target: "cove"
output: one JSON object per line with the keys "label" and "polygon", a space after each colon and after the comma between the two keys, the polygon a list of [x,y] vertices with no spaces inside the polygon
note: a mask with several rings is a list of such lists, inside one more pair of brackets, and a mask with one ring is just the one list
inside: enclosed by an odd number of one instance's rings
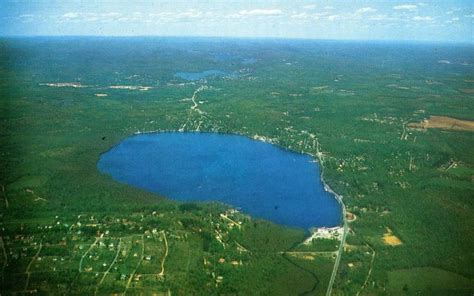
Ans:
{"label": "cove", "polygon": [[319,165],[308,155],[296,153],[265,142],[254,140],[244,136],[210,133],[171,132],[161,133],[140,134],[128,138],[101,155],[97,165],[100,172],[108,174],[116,180],[178,201],[219,201],[240,209],[251,216],[269,220],[279,224],[307,229],[311,227],[330,227],[340,225],[342,217],[341,207],[333,195],[326,191],[320,177]]}

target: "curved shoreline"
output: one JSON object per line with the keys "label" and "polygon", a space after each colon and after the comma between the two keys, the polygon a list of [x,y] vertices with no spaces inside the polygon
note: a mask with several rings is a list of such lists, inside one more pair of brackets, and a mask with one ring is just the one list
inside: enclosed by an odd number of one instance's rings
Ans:
{"label": "curved shoreline", "polygon": [[[274,140],[270,138],[256,134],[253,137],[247,134],[236,132],[203,131],[166,130],[154,130],[150,131],[137,131],[131,135],[134,136],[144,134],[173,133],[204,133],[213,134],[232,135],[243,136],[255,141],[259,141],[277,146],[279,148],[292,153],[301,154],[306,154],[318,162],[320,171],[320,179],[325,191],[331,194],[341,207],[341,221],[338,227],[343,229],[342,237],[339,246],[333,269],[326,292],[326,296],[330,296],[332,292],[332,289],[339,266],[342,255],[348,229],[346,214],[346,208],[343,200],[343,196],[336,193],[327,183],[324,177],[324,162],[322,155],[319,151],[319,142],[316,138],[315,140],[318,145],[318,152],[315,156],[314,154],[302,151],[300,152],[293,150],[281,145]],[[121,143],[123,141],[120,141],[99,155],[106,153]],[[313,227],[311,229],[328,228],[326,227]],[[305,238],[304,242],[308,238]]]}
{"label": "curved shoreline", "polygon": [[[140,131],[135,132],[130,136],[134,136],[144,134],[172,133],[192,133],[211,134],[232,135],[243,136],[255,141],[259,141],[272,144],[285,151],[297,154],[304,154],[310,156],[318,162],[320,169],[320,179],[324,187],[324,190],[332,195],[334,199],[336,199],[341,208],[341,220],[339,226],[334,227],[345,227],[346,223],[346,212],[345,205],[343,202],[343,196],[336,193],[327,183],[324,178],[324,162],[320,155],[315,155],[311,153],[302,151],[300,152],[293,150],[281,145],[271,138],[266,137],[255,134],[252,137],[251,135],[238,132],[230,132],[208,131],[187,131],[171,129],[164,129],[162,130]],[[120,144],[126,137],[108,149],[98,155],[100,156],[108,152]],[[316,141],[319,147],[319,142],[316,138]],[[324,228],[322,227],[315,227],[318,228]],[[347,231],[345,229],[344,233]]]}

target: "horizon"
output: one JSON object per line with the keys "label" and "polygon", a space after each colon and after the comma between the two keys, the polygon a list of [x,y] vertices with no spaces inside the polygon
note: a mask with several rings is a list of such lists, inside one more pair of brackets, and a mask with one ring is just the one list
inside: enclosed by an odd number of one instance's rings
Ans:
{"label": "horizon", "polygon": [[120,1],[108,1],[101,3],[74,1],[63,3],[59,1],[36,1],[32,3],[8,0],[0,3],[0,18],[4,24],[0,30],[0,37],[70,36],[105,37],[191,37],[273,39],[390,41],[461,43],[473,43],[472,22],[474,18],[474,7],[469,1],[461,0],[421,2],[417,1],[370,1],[366,0],[348,3],[337,0],[326,1],[317,3],[313,1],[270,1],[240,2],[202,1],[176,2],[160,1],[156,2],[140,1],[130,4]]}
{"label": "horizon", "polygon": [[397,39],[334,39],[312,38],[284,37],[262,36],[210,36],[176,35],[0,35],[0,39],[27,39],[44,38],[57,39],[66,38],[77,39],[86,38],[109,39],[198,39],[221,40],[264,41],[293,41],[316,42],[336,42],[359,43],[390,44],[402,44],[451,45],[463,45],[471,47],[474,46],[474,42],[455,40],[427,40],[405,39],[395,40]]}

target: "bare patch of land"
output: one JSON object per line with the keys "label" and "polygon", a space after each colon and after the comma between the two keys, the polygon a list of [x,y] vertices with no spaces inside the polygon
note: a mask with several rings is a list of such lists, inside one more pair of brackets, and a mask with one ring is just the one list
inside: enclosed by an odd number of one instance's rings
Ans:
{"label": "bare patch of land", "polygon": [[466,131],[474,131],[474,121],[462,120],[444,116],[430,116],[430,118],[418,123],[410,123],[407,125],[409,128],[420,129],[425,129],[434,128],[451,130]]}
{"label": "bare patch of land", "polygon": [[80,83],[72,83],[66,82],[64,83],[40,83],[39,85],[43,86],[54,87],[67,87],[80,88],[89,87]]}
{"label": "bare patch of land", "polygon": [[395,236],[390,228],[387,228],[387,232],[383,235],[383,240],[386,245],[395,246],[401,245],[402,243],[402,241],[396,236]]}
{"label": "bare patch of land", "polygon": [[474,94],[474,89],[470,88],[466,89],[460,89],[461,92],[468,94]]}
{"label": "bare patch of land", "polygon": [[145,86],[137,85],[139,86],[133,85],[112,85],[114,86],[109,86],[110,89],[114,89],[131,90],[147,91],[149,90],[154,88],[150,86]]}

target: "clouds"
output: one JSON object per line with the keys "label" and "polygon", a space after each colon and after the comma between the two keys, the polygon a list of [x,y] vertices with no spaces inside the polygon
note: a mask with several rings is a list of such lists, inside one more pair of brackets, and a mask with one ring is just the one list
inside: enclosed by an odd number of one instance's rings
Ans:
{"label": "clouds", "polygon": [[459,8],[453,8],[453,9],[446,11],[447,16],[448,15],[451,15],[457,12],[458,12],[462,10]]}
{"label": "clouds", "polygon": [[394,18],[392,17],[387,16],[389,15],[383,14],[379,14],[371,16],[368,19],[368,20],[373,21],[385,21],[394,20]]}
{"label": "clouds", "polygon": [[412,18],[414,21],[429,22],[433,21],[434,19],[433,17],[429,16],[416,16]]}
{"label": "clouds", "polygon": [[284,12],[280,9],[273,8],[265,9],[257,9],[241,10],[237,12],[227,13],[226,14],[210,10],[205,11],[191,8],[180,11],[166,11],[145,13],[139,12],[129,12],[125,13],[113,12],[103,12],[99,13],[95,12],[68,12],[58,16],[51,16],[59,22],[112,22],[116,21],[121,22],[133,22],[156,23],[162,23],[198,21],[212,21],[229,19],[250,18],[275,17],[284,15]]}
{"label": "clouds", "polygon": [[311,15],[305,12],[301,12],[303,13],[293,13],[291,16],[291,18],[296,19],[308,19],[310,16]]}
{"label": "clouds", "polygon": [[[308,4],[297,7],[287,5],[287,6],[273,2],[273,6],[267,7],[263,6],[241,5],[243,9],[225,9],[221,7],[184,7],[182,9],[170,7],[165,8],[159,7],[153,11],[138,11],[134,12],[124,11],[105,11],[99,12],[67,11],[59,15],[53,15],[49,17],[60,23],[77,23],[86,22],[111,23],[115,22],[128,23],[150,23],[154,24],[167,23],[181,23],[190,22],[213,23],[218,22],[227,23],[244,19],[250,22],[291,22],[302,23],[315,22],[319,24],[339,22],[345,22],[361,26],[373,23],[393,23],[397,22],[401,25],[409,23],[435,22],[438,18],[442,24],[448,20],[456,22],[461,15],[455,15],[463,10],[458,7],[452,7],[444,11],[445,19],[424,13],[429,7],[424,3],[404,3],[396,5],[384,4],[373,2],[374,5],[368,6],[357,5],[355,2],[344,6],[320,6],[316,4]],[[24,12],[20,18],[31,21],[35,18]]]}
{"label": "clouds", "polygon": [[378,10],[371,7],[364,7],[359,9],[354,13],[359,14],[372,13],[377,11]]}
{"label": "clouds", "polygon": [[238,13],[241,15],[244,16],[275,16],[282,15],[282,10],[278,9],[254,9],[252,10],[242,10]]}
{"label": "clouds", "polygon": [[184,19],[188,18],[192,19],[199,18],[203,17],[205,13],[201,11],[194,9],[189,9],[189,10],[175,14],[175,17],[179,19]]}
{"label": "clouds", "polygon": [[393,9],[396,10],[405,10],[412,11],[417,9],[417,5],[413,4],[406,4],[402,5],[399,5],[393,6]]}
{"label": "clouds", "polygon": [[18,16],[18,18],[21,22],[26,23],[30,23],[35,22],[38,18],[40,16],[33,14],[22,14]]}
{"label": "clouds", "polygon": [[330,15],[326,13],[321,16],[325,16],[325,19],[331,22],[340,21],[355,22],[359,22],[364,19],[365,15],[370,15],[378,11],[377,10],[377,9],[370,7],[363,7],[359,8],[354,11],[349,12],[340,14],[330,14]]}
{"label": "clouds", "polygon": [[79,17],[80,15],[79,13],[73,12],[68,12],[70,13],[66,13],[61,16],[64,19],[75,19]]}
{"label": "clouds", "polygon": [[314,4],[310,4],[312,5],[307,5],[303,6],[303,9],[306,10],[312,10],[316,8],[317,6]]}
{"label": "clouds", "polygon": [[[281,6],[265,7],[252,7],[238,10],[232,9],[218,9],[213,7],[206,9],[199,8],[171,9],[164,9],[160,11],[142,12],[138,11],[132,12],[103,11],[99,12],[69,11],[49,17],[59,23],[126,23],[161,24],[198,22],[203,23],[227,23],[245,21],[252,23],[263,22],[270,24],[271,22],[303,24],[314,23],[320,25],[336,24],[341,25],[348,24],[362,27],[375,24],[412,24],[433,23],[437,21],[437,17],[426,14],[421,14],[427,5],[421,3],[413,4],[387,5],[383,6],[379,4],[372,6],[349,5],[348,7],[318,6],[314,4],[303,5],[298,8]],[[456,13],[463,12],[458,6],[444,11],[446,18],[439,23],[449,23],[462,21]],[[24,22],[31,22],[37,20],[33,14],[25,13],[17,17]]]}
{"label": "clouds", "polygon": [[86,13],[78,12],[67,12],[57,17],[53,16],[53,18],[56,18],[56,21],[61,23],[68,22],[74,22],[78,23],[83,22],[93,22],[97,21],[104,22],[109,22],[119,20],[124,17],[121,13],[115,12],[96,13],[90,12],[84,12]]}
{"label": "clouds", "polygon": [[[26,5],[21,9],[12,10],[9,14],[0,12],[0,19],[11,28],[20,27],[16,24],[23,24],[34,29],[45,27],[53,28],[49,32],[61,30],[62,34],[82,32],[87,30],[87,34],[92,35],[98,31],[102,34],[106,32],[116,35],[127,34],[131,35],[150,34],[179,34],[184,31],[186,35],[220,35],[222,31],[227,35],[251,35],[257,31],[259,35],[271,36],[275,34],[301,37],[312,36],[320,36],[337,39],[337,35],[353,38],[350,34],[364,34],[370,37],[379,36],[383,39],[388,39],[395,35],[400,36],[428,28],[451,27],[463,32],[471,32],[472,28],[473,9],[467,0],[459,0],[455,3],[436,0],[425,3],[415,1],[406,3],[401,0],[387,1],[359,1],[329,0],[322,2],[300,0],[290,1],[286,0],[264,1],[229,1],[224,6],[220,0],[163,2],[154,2],[106,5],[98,2],[93,5],[86,1],[81,4],[70,2],[55,10],[44,0],[37,0],[45,3],[43,8],[39,10]],[[28,32],[19,29],[15,32]],[[385,33],[377,35],[380,30]],[[431,32],[429,36],[438,34]]]}
{"label": "clouds", "polygon": [[249,20],[256,19],[274,18],[283,16],[287,17],[291,17],[287,13],[280,9],[276,8],[267,8],[265,9],[248,9],[241,10],[237,12],[232,12],[227,14],[221,15],[216,15],[215,18],[221,18],[225,20],[234,19],[232,20],[245,19]]}
{"label": "clouds", "polygon": [[345,21],[355,21],[363,19],[364,15],[370,15],[378,11],[377,9],[372,7],[361,7],[353,10],[340,13],[334,13],[337,11],[331,6],[327,6],[317,9],[311,8],[309,11],[305,5],[303,8],[304,12],[296,11],[292,11],[290,17],[295,20],[304,21],[320,21],[320,23],[326,22]]}

